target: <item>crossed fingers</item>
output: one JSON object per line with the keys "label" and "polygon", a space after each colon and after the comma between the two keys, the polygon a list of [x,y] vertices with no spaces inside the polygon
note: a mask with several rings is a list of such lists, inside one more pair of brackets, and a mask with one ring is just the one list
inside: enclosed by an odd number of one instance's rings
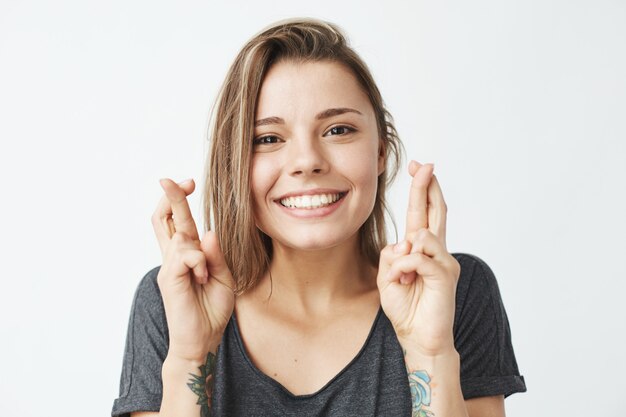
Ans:
{"label": "crossed fingers", "polygon": [[440,240],[445,248],[446,244],[446,227],[447,207],[440,187],[436,177],[433,173],[434,167],[431,163],[422,165],[415,161],[411,161],[409,165],[409,174],[413,177],[411,183],[407,213],[406,223],[405,240],[412,242],[416,237],[420,229],[427,229]]}
{"label": "crossed fingers", "polygon": [[393,255],[389,254],[385,257],[389,260],[388,280],[398,280],[404,284],[412,283],[418,274],[435,275],[447,261],[446,236],[446,225],[447,207],[439,184],[433,173],[435,167],[431,164],[421,164],[412,160],[409,164],[409,173],[412,177],[407,211],[405,235],[405,239],[394,246]]}
{"label": "crossed fingers", "polygon": [[165,193],[159,202],[155,211],[152,217],[152,223],[161,251],[164,252],[170,241],[176,232],[182,233],[189,237],[192,241],[199,241],[199,237],[197,227],[191,213],[187,199],[187,195],[191,194],[195,188],[195,183],[191,180],[184,181],[178,184],[169,179],[165,178],[159,181]]}

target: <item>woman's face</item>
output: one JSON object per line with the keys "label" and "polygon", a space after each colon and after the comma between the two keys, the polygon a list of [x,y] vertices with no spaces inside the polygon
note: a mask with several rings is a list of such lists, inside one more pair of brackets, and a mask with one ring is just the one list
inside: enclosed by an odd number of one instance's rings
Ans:
{"label": "woman's face", "polygon": [[379,150],[380,144],[374,112],[369,100],[350,71],[340,64],[324,61],[306,63],[280,62],[272,66],[263,81],[257,106],[251,176],[255,217],[258,227],[273,239],[273,245],[283,245],[294,249],[315,250],[331,248],[353,238],[370,214],[374,206],[377,187],[377,178],[384,168],[384,159]]}

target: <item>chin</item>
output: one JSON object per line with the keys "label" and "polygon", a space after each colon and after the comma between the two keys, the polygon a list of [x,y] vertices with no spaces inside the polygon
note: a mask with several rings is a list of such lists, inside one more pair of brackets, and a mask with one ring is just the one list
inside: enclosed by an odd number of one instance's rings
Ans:
{"label": "chin", "polygon": [[323,233],[295,233],[291,236],[272,237],[274,244],[274,246],[279,245],[287,247],[293,250],[310,251],[320,251],[334,248],[350,241],[351,239],[345,237],[354,235],[352,234],[330,234],[319,231]]}

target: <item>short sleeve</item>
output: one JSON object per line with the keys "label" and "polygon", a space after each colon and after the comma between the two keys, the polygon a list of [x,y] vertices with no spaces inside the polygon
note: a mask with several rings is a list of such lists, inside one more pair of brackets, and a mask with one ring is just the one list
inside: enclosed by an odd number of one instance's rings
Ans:
{"label": "short sleeve", "polygon": [[460,355],[461,367],[461,386],[465,399],[485,396],[502,395],[506,397],[514,393],[526,391],[524,377],[520,375],[513,348],[510,327],[497,282],[493,272],[486,263],[476,256],[467,254],[453,254],[461,266],[461,272],[457,288],[454,333],[455,346]]}
{"label": "short sleeve", "polygon": [[127,333],[120,384],[119,396],[114,402],[111,415],[127,417],[134,411],[159,411],[162,397],[162,390],[161,369],[168,351],[169,341],[165,313],[161,296],[156,279],[160,267],[156,267],[146,274],[137,287],[132,305]]}

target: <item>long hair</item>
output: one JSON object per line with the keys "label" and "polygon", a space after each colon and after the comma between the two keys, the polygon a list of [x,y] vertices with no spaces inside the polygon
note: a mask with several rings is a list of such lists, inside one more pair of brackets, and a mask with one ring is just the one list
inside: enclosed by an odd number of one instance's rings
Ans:
{"label": "long hair", "polygon": [[226,261],[237,283],[237,292],[240,293],[254,286],[268,269],[272,256],[272,239],[257,228],[253,211],[250,176],[250,169],[253,150],[252,143],[257,100],[264,76],[272,65],[281,61],[292,61],[297,63],[323,61],[340,63],[350,70],[369,99],[373,107],[386,168],[379,177],[375,204],[371,214],[359,230],[360,250],[373,265],[377,265],[380,251],[386,244],[385,212],[387,208],[385,198],[386,189],[396,176],[403,149],[390,113],[386,110],[380,93],[366,64],[349,45],[341,29],[335,24],[313,18],[292,18],[277,22],[264,29],[249,40],[238,54],[228,71],[211,113],[209,138],[210,148],[205,171],[204,208],[206,230],[213,228],[218,236]]}

